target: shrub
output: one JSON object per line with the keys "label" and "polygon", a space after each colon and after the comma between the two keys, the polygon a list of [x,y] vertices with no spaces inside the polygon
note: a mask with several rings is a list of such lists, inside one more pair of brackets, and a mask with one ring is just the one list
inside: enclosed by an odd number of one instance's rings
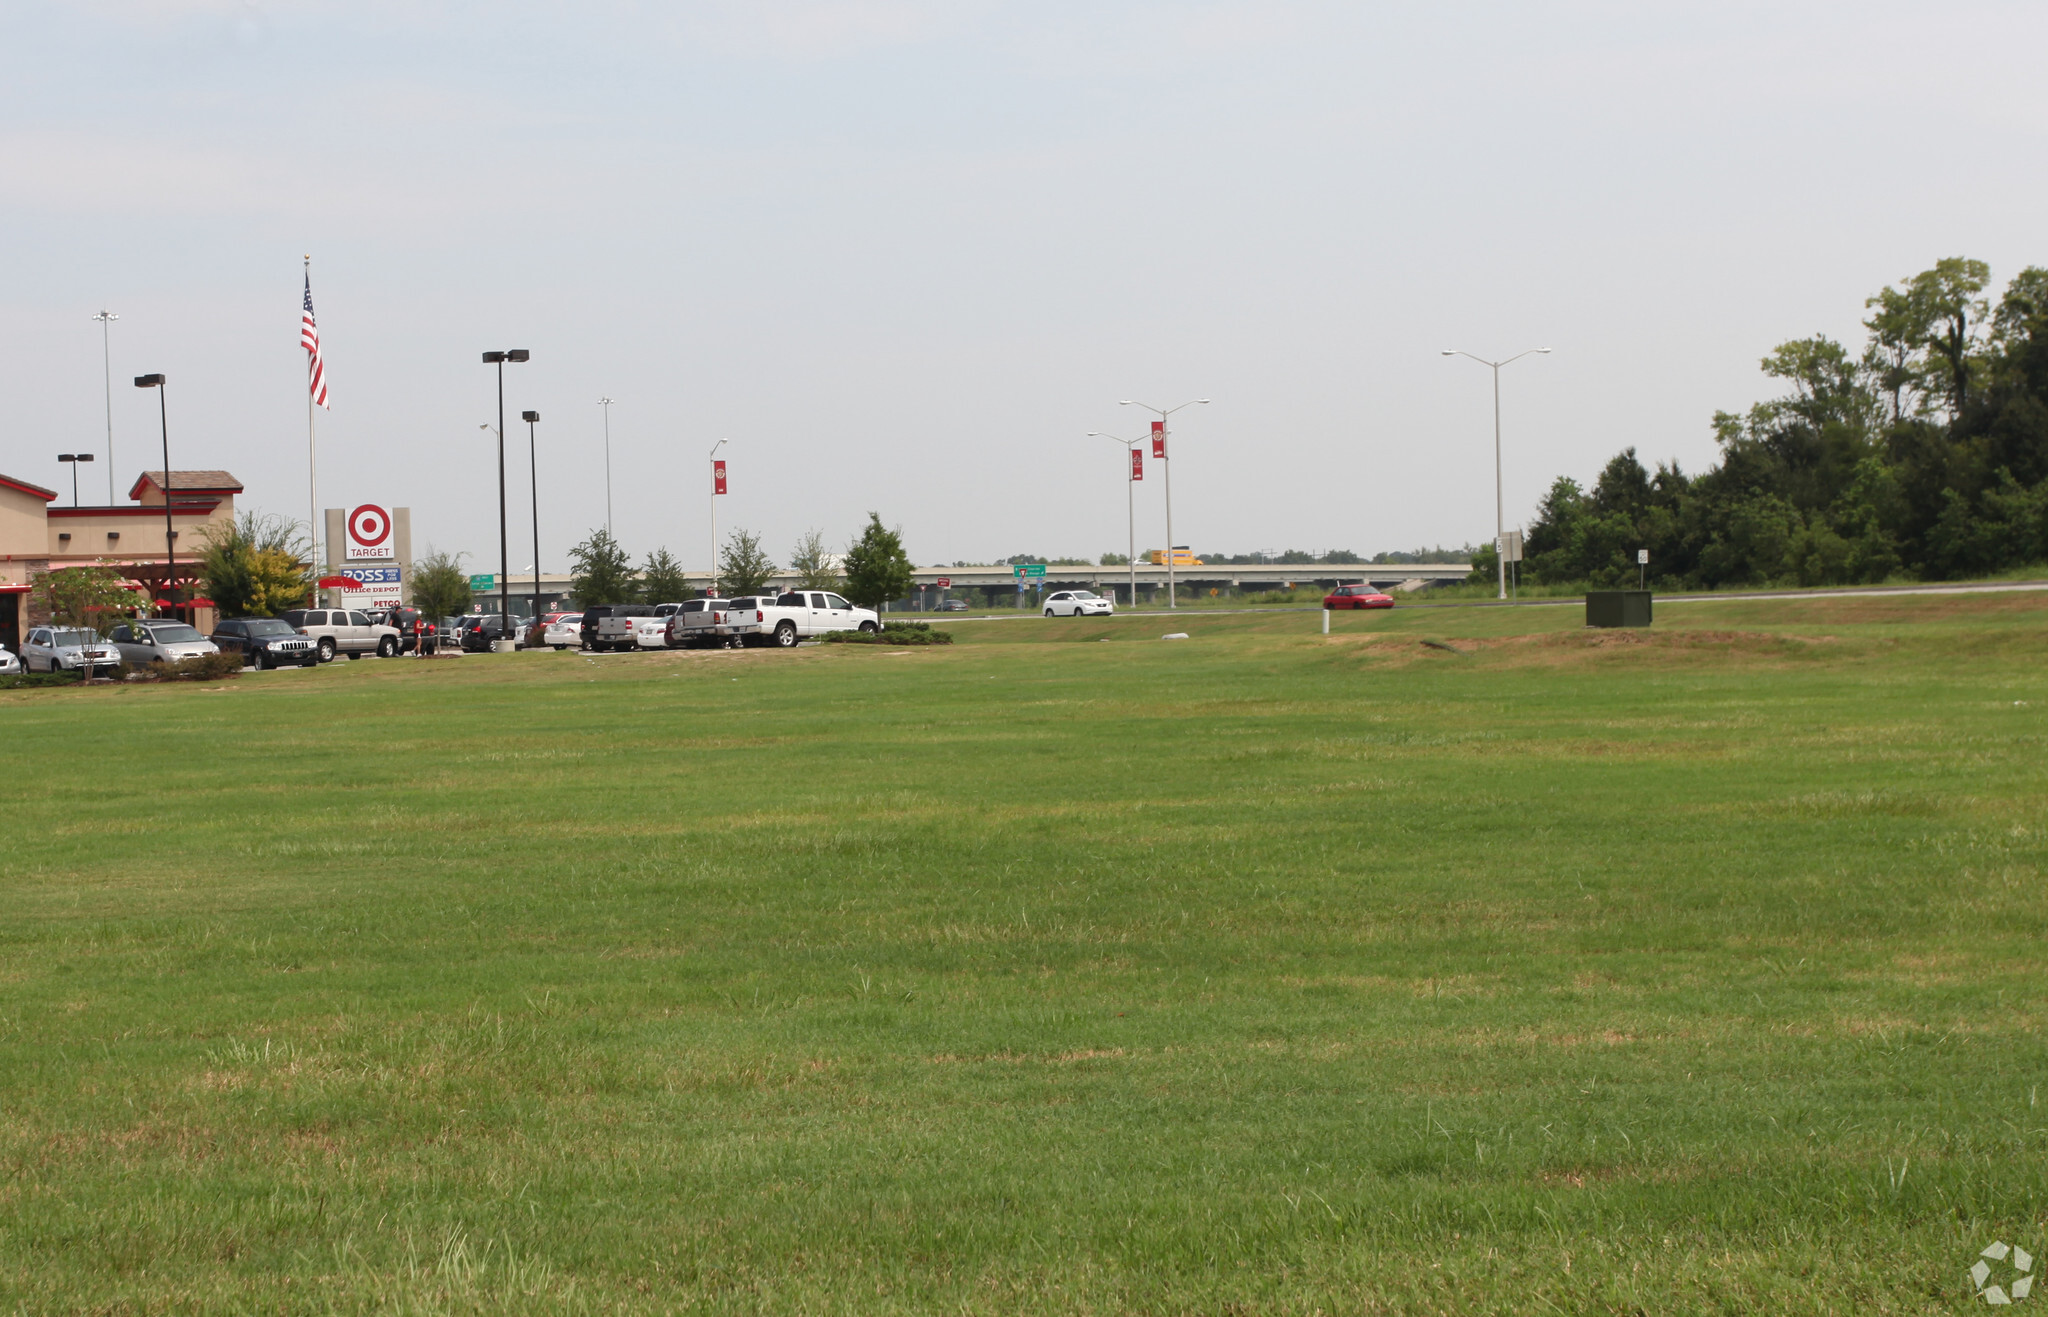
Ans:
{"label": "shrub", "polygon": [[79,684],[82,679],[78,673],[69,671],[33,673],[26,672],[0,678],[0,690],[22,689]]}
{"label": "shrub", "polygon": [[954,636],[949,631],[935,631],[927,623],[885,623],[880,632],[835,631],[825,633],[822,638],[825,643],[909,646],[942,645],[954,643]]}

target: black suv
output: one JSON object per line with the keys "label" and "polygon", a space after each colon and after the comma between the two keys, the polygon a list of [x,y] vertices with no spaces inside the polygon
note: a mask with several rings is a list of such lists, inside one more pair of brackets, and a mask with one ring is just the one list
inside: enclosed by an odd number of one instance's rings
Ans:
{"label": "black suv", "polygon": [[284,620],[276,618],[245,618],[220,621],[209,639],[224,653],[239,653],[245,662],[262,670],[286,664],[313,666],[318,663],[318,651],[311,639]]}
{"label": "black suv", "polygon": [[502,616],[496,613],[467,617],[462,620],[459,640],[464,652],[489,652],[494,641],[506,638],[516,638],[521,630],[519,618],[512,618],[508,629]]}

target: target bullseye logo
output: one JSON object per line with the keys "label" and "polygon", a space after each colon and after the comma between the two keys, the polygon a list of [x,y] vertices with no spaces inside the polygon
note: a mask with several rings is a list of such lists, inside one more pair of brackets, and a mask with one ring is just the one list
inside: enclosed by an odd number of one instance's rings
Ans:
{"label": "target bullseye logo", "polygon": [[350,513],[348,524],[351,537],[360,544],[373,547],[382,543],[390,533],[390,519],[383,508],[372,505],[360,505]]}
{"label": "target bullseye logo", "polygon": [[349,559],[379,559],[394,557],[394,550],[391,544],[392,520],[389,510],[379,505],[365,504],[356,507],[347,514],[346,525]]}

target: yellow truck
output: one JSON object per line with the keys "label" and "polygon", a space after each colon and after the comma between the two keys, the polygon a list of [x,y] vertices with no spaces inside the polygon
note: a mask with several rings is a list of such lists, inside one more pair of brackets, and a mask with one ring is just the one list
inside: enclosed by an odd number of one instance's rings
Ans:
{"label": "yellow truck", "polygon": [[[1175,546],[1172,551],[1171,565],[1175,567],[1183,567],[1204,565],[1203,561],[1193,555],[1187,546]],[[1168,565],[1168,552],[1164,549],[1147,551],[1146,561],[1153,565]]]}

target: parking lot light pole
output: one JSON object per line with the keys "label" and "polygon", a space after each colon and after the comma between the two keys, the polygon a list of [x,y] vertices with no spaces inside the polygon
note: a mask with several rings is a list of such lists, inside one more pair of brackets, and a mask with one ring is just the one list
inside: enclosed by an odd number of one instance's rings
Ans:
{"label": "parking lot light pole", "polygon": [[175,573],[175,534],[172,518],[172,478],[168,450],[166,376],[161,372],[134,377],[134,385],[139,388],[155,388],[159,398],[163,461],[166,532],[166,574],[163,587],[167,598],[172,589]]}
{"label": "parking lot light pole", "polygon": [[1126,447],[1127,453],[1126,485],[1127,489],[1128,586],[1130,606],[1135,610],[1136,602],[1134,508],[1134,485],[1137,480],[1140,460],[1137,445],[1141,441],[1129,441],[1105,432],[1087,432],[1091,436],[1098,436],[1107,438]]}
{"label": "parking lot light pole", "polygon": [[89,453],[61,454],[57,456],[60,463],[71,464],[74,487],[74,508],[79,506],[77,463],[91,463],[94,459],[94,455]]}
{"label": "parking lot light pole", "polygon": [[500,638],[495,644],[507,645],[507,652],[517,648],[510,640],[509,608],[508,604],[509,570],[508,528],[505,477],[503,367],[506,362],[524,363],[530,359],[529,350],[486,351],[482,355],[482,362],[497,366],[498,418],[497,434],[500,499],[501,563],[498,581],[500,597]]}
{"label": "parking lot light pole", "polygon": [[540,551],[538,533],[537,482],[537,446],[535,436],[535,427],[540,417],[537,411],[527,410],[522,413],[522,418],[529,426],[530,472],[532,507],[534,553],[533,572],[534,597],[533,602],[533,623],[538,624],[541,618]]}
{"label": "parking lot light pole", "polygon": [[1550,353],[1550,347],[1528,349],[1512,357],[1498,361],[1489,360],[1461,350],[1451,349],[1441,350],[1443,356],[1465,356],[1489,367],[1493,373],[1496,473],[1496,534],[1495,543],[1499,576],[1499,599],[1507,599],[1507,577],[1504,547],[1504,502],[1502,478],[1499,372],[1501,367],[1529,355]]}
{"label": "parking lot light pole", "polygon": [[1162,463],[1167,537],[1166,556],[1168,571],[1169,609],[1177,609],[1176,583],[1174,565],[1175,548],[1172,527],[1170,473],[1170,415],[1190,405],[1207,405],[1211,400],[1200,398],[1164,410],[1131,400],[1121,400],[1119,405],[1136,405],[1159,416],[1161,431],[1160,445],[1156,455]]}
{"label": "parking lot light pole", "polygon": [[709,481],[711,572],[711,588],[709,597],[716,598],[719,593],[719,569],[716,530],[716,500],[718,492],[716,453],[730,441],[721,438],[712,448],[707,457],[707,473]]}
{"label": "parking lot light pole", "polygon": [[103,388],[105,393],[106,409],[107,446],[109,455],[109,507],[114,504],[114,480],[111,411],[110,324],[120,318],[118,314],[104,309],[91,318],[103,326]]}
{"label": "parking lot light pole", "polygon": [[613,534],[613,519],[612,486],[609,440],[609,409],[614,401],[606,395],[598,400],[598,404],[603,409],[604,429],[605,480],[606,484],[607,506],[606,531],[608,535]]}

